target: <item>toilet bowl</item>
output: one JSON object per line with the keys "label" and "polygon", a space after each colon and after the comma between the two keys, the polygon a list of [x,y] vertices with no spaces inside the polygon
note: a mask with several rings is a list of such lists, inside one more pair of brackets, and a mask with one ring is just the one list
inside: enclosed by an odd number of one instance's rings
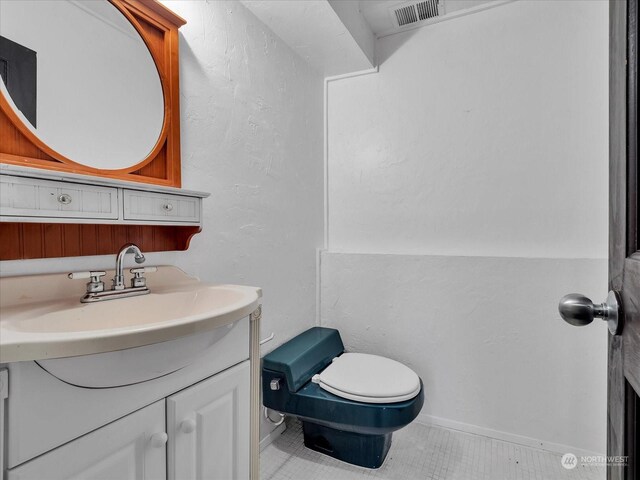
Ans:
{"label": "toilet bowl", "polygon": [[399,362],[381,356],[358,353],[346,353],[339,332],[334,329],[315,327],[304,332],[265,356],[262,367],[263,402],[265,407],[299,418],[302,422],[305,446],[343,461],[368,468],[377,468],[382,465],[391,445],[392,433],[413,421],[421,410],[424,400],[422,381],[411,369]]}

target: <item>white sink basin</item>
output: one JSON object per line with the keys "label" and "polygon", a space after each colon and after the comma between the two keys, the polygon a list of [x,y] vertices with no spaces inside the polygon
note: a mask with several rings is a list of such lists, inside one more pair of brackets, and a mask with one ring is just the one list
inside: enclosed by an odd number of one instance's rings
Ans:
{"label": "white sink basin", "polygon": [[[70,300],[49,302],[31,307],[6,308],[2,310],[3,322],[3,330],[44,335],[55,334],[62,334],[67,338],[86,334],[93,335],[101,331],[112,335],[120,332],[131,333],[132,328],[138,330],[159,325],[165,327],[188,323],[229,313],[245,306],[248,293],[241,286],[195,284],[181,290],[152,291],[149,295],[98,302],[90,304],[79,302],[79,297]],[[253,292],[255,298],[255,288]]]}
{"label": "white sink basin", "polygon": [[151,294],[86,304],[79,302],[84,290],[84,281],[70,280],[63,274],[0,278],[0,363],[34,360],[49,372],[68,383],[93,387],[107,387],[135,383],[164,375],[192,363],[197,356],[210,348],[230,330],[235,322],[247,316],[257,308],[261,295],[260,288],[231,285],[214,285],[202,283],[174,267],[166,266],[147,276]]}

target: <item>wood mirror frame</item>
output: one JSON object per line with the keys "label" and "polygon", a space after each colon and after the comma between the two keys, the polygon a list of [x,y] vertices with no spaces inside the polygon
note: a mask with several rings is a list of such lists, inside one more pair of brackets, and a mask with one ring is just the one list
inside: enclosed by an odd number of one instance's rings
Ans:
{"label": "wood mirror frame", "polygon": [[147,46],[158,70],[163,90],[165,115],[161,134],[150,154],[134,166],[117,170],[103,170],[85,166],[61,155],[42,142],[20,119],[4,96],[0,93],[0,162],[58,171],[95,175],[115,179],[177,187],[181,186],[179,81],[179,48],[178,29],[187,22],[155,0],[108,0],[127,18],[138,32]]}

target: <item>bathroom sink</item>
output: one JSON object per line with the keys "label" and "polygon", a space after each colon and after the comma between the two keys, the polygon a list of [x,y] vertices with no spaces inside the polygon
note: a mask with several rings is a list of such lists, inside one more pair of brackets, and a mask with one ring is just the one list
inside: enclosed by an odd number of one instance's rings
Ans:
{"label": "bathroom sink", "polygon": [[223,285],[210,286],[199,284],[181,290],[154,292],[148,295],[92,304],[80,303],[77,298],[71,300],[49,303],[32,307],[3,310],[3,317],[7,314],[7,319],[2,322],[3,330],[29,334],[62,334],[66,339],[70,336],[87,335],[102,332],[109,335],[126,334],[132,329],[141,329],[154,330],[154,326],[164,329],[233,312],[242,307],[247,300],[247,294],[242,287]]}
{"label": "bathroom sink", "polygon": [[258,307],[261,295],[260,288],[232,285],[207,284],[187,275],[176,267],[165,266],[148,275],[149,295],[86,304],[79,302],[85,287],[83,281],[69,279],[63,274],[0,278],[0,363],[34,360],[51,373],[69,383],[97,387],[115,386],[142,381],[172,372],[189,364],[200,354],[210,348],[230,330],[235,322],[247,316]]}

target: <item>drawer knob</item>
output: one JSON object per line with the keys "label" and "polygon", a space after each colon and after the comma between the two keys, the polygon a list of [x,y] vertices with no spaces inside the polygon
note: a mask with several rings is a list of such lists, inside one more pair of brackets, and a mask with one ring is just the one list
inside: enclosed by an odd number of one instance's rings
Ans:
{"label": "drawer knob", "polygon": [[188,419],[181,422],[180,427],[180,431],[187,434],[191,433],[195,430],[196,426],[196,421],[192,419]]}
{"label": "drawer knob", "polygon": [[165,211],[169,212],[173,210],[174,207],[173,206],[171,203],[167,203],[162,206],[162,207]]}
{"label": "drawer knob", "polygon": [[167,443],[168,437],[167,433],[165,432],[160,432],[152,435],[150,439],[150,442],[153,447],[158,448],[162,447]]}
{"label": "drawer knob", "polygon": [[67,205],[71,203],[72,201],[72,197],[68,194],[60,194],[57,198],[58,202],[64,205]]}

